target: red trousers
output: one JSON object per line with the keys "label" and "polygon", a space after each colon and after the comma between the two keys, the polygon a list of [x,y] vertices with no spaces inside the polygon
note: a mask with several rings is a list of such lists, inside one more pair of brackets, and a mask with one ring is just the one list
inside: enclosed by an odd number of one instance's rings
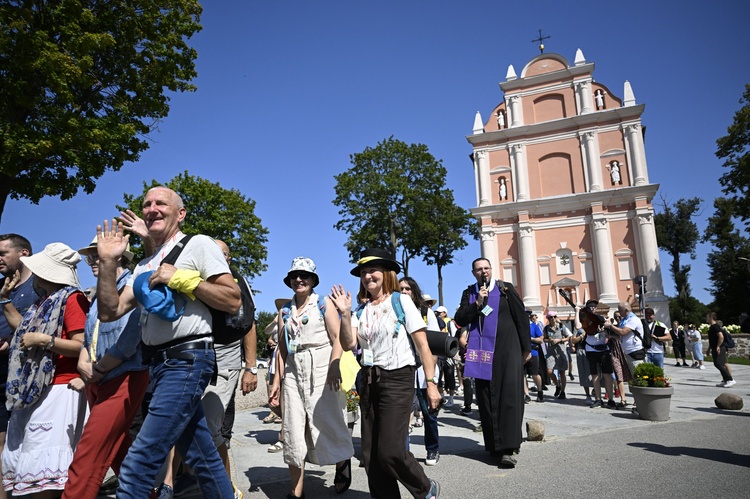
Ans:
{"label": "red trousers", "polygon": [[69,499],[95,499],[105,476],[110,466],[118,475],[120,466],[132,442],[129,430],[144,397],[149,381],[149,370],[127,372],[102,384],[90,384],[85,391],[91,408],[89,417],[68,471],[68,479],[62,497]]}

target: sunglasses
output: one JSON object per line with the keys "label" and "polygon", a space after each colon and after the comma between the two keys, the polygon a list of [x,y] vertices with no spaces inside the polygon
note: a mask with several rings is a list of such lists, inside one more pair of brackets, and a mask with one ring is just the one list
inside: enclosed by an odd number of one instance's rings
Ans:
{"label": "sunglasses", "polygon": [[299,271],[301,272],[296,272],[291,274],[289,278],[293,280],[299,278],[305,280],[311,279],[313,275],[313,274],[303,271]]}
{"label": "sunglasses", "polygon": [[87,264],[92,265],[98,262],[99,258],[98,253],[95,252],[88,255],[86,255],[85,260]]}

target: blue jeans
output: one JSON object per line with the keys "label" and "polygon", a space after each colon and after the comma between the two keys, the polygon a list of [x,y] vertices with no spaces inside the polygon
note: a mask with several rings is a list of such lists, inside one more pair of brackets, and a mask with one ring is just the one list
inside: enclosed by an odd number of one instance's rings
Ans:
{"label": "blue jeans", "polygon": [[439,452],[439,435],[437,413],[430,412],[427,403],[427,389],[419,389],[420,392],[419,397],[420,408],[423,415],[424,423],[424,441],[426,452]]}
{"label": "blue jeans", "polygon": [[655,365],[663,369],[664,365],[664,353],[654,353],[646,352],[646,361]]}
{"label": "blue jeans", "polygon": [[143,499],[149,497],[156,477],[170,450],[174,445],[188,465],[194,469],[204,497],[232,499],[234,495],[232,486],[207,426],[201,402],[201,398],[212,377],[215,358],[213,349],[210,345],[205,348],[181,352],[187,359],[166,359],[157,354],[151,362],[150,373],[154,388],[147,415],[138,434],[121,466],[117,498]]}

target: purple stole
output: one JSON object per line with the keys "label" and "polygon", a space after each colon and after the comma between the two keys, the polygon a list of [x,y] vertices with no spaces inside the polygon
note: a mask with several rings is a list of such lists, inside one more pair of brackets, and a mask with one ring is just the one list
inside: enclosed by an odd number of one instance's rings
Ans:
{"label": "purple stole", "polygon": [[[496,282],[489,294],[487,302],[493,310],[488,316],[484,316],[480,310],[478,319],[473,321],[470,327],[469,337],[465,359],[464,376],[479,379],[492,380],[492,368],[502,294]],[[476,285],[469,298],[469,304],[474,305],[478,296],[478,289]]]}

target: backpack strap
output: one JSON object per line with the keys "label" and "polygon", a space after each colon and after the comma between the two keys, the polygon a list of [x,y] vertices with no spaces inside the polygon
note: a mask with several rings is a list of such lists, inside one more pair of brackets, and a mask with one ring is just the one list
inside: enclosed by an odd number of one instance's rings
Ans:
{"label": "backpack strap", "polygon": [[161,264],[165,264],[174,265],[179,256],[184,249],[188,242],[192,239],[194,235],[185,235],[181,240],[177,242],[173,249],[162,259]]}

